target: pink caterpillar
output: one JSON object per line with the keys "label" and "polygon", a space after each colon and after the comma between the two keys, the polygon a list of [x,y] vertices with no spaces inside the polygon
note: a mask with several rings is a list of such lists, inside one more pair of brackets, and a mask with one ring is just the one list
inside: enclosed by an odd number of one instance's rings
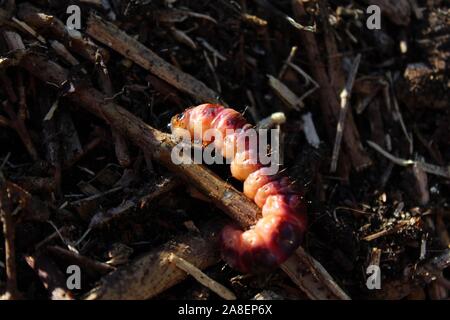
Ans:
{"label": "pink caterpillar", "polygon": [[258,161],[251,161],[256,153],[249,144],[242,149],[236,147],[239,140],[251,126],[238,111],[218,105],[204,104],[186,110],[182,113],[173,117],[171,123],[172,132],[176,135],[180,133],[180,129],[187,130],[192,137],[199,128],[202,134],[210,129],[216,130],[224,139],[200,137],[204,145],[214,143],[214,147],[226,158],[231,159],[231,172],[233,177],[244,182],[244,194],[255,202],[262,210],[263,217],[257,222],[255,226],[245,232],[233,226],[226,226],[221,234],[222,258],[232,267],[242,272],[261,272],[273,269],[285,261],[296,249],[300,244],[305,233],[307,224],[306,209],[301,192],[295,189],[290,179],[279,174],[275,175],[268,175],[267,167],[263,167]]}

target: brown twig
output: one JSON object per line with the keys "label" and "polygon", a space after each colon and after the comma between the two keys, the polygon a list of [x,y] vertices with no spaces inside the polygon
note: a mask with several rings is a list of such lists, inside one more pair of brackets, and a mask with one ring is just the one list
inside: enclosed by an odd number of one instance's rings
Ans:
{"label": "brown twig", "polygon": [[45,192],[50,193],[56,191],[57,187],[54,177],[44,177],[28,176],[24,176],[19,178],[12,180],[26,190],[30,192]]}
{"label": "brown twig", "polygon": [[[115,149],[116,157],[120,165],[125,168],[131,166],[131,160],[128,148],[127,142],[123,136],[113,129],[112,133]],[[105,94],[110,97],[113,97],[114,95],[113,85],[107,67],[103,58],[99,52],[97,55],[97,59],[99,79],[99,84]]]}
{"label": "brown twig", "polygon": [[29,113],[26,98],[26,93],[24,81],[22,72],[19,71],[17,74],[18,92],[18,96],[19,100],[18,103],[19,105],[18,116],[21,120],[25,120],[29,118]]}
{"label": "brown twig", "polygon": [[394,163],[401,166],[411,166],[416,165],[426,172],[435,175],[450,179],[450,166],[439,166],[431,164],[421,161],[416,161],[408,159],[399,158],[391,154],[372,141],[367,141],[368,145],[373,148],[385,157]]}
{"label": "brown twig", "polygon": [[[48,220],[50,216],[50,210],[47,204],[43,202],[38,198],[32,195],[27,191],[13,182],[6,180],[2,182],[0,177],[0,194],[3,198],[3,203],[8,203],[5,201],[11,201],[15,203],[20,204],[21,211],[24,212],[14,217],[18,221],[37,221],[44,222]],[[4,198],[5,194],[7,194],[7,198]],[[18,207],[11,209],[12,210],[18,208]]]}
{"label": "brown twig", "polygon": [[117,218],[125,214],[130,211],[130,209],[137,207],[142,208],[148,205],[155,199],[181,185],[180,181],[173,177],[169,177],[160,183],[155,185],[155,190],[146,195],[142,197],[134,197],[123,202],[117,207],[110,208],[109,210],[99,212],[92,217],[89,226],[90,229],[98,228],[105,225],[113,219]]}
{"label": "brown twig", "polygon": [[11,80],[4,71],[0,71],[0,82],[2,85],[2,90],[6,96],[8,100],[12,103],[16,103],[18,99],[16,94],[13,88],[12,82]]}
{"label": "brown twig", "polygon": [[68,170],[74,166],[74,165],[80,161],[99,146],[100,146],[103,141],[104,143],[104,137],[100,136],[96,136],[91,140],[82,148],[82,152],[75,154],[73,158],[72,158],[63,164],[63,170]]}
{"label": "brown twig", "polygon": [[98,41],[106,45],[160,78],[164,80],[178,89],[191,95],[200,102],[220,102],[218,98],[218,94],[208,87],[203,83],[190,75],[185,73],[168,63],[148,48],[112,24],[92,14],[88,19],[86,33]]}
{"label": "brown twig", "polygon": [[100,274],[106,274],[110,272],[115,270],[115,268],[105,263],[97,261],[74,252],[57,246],[50,246],[46,248],[52,255],[62,258],[71,262],[90,272],[94,271]]}
{"label": "brown twig", "polygon": [[298,30],[301,30],[309,32],[316,32],[316,25],[310,26],[305,26],[301,24],[296,21],[291,17],[287,15],[272,5],[269,1],[265,0],[255,0],[261,8],[262,8],[272,17],[288,25],[289,25]]}
{"label": "brown twig", "polygon": [[24,121],[20,119],[14,111],[12,106],[7,100],[3,104],[4,109],[8,114],[10,118],[9,122],[9,126],[15,130],[21,139],[25,147],[33,160],[38,160],[39,158],[38,154],[35,147],[28,130],[25,125]]}
{"label": "brown twig", "polygon": [[[15,225],[13,213],[16,209],[13,206],[12,200],[9,195],[9,191],[6,182],[0,180],[0,217],[2,222],[5,245],[5,250],[6,282],[6,293],[2,298],[9,299],[18,299],[20,296],[17,286],[16,261],[15,242]],[[16,207],[18,208],[20,211],[20,207]]]}
{"label": "brown twig", "polygon": [[331,27],[329,18],[330,14],[328,6],[329,6],[328,0],[319,0],[318,3],[321,22],[323,29],[323,36],[327,57],[328,77],[329,75],[330,82],[336,92],[340,92],[345,84],[345,76],[343,72],[342,63],[342,56],[339,52],[337,43],[335,35],[335,30]]}
{"label": "brown twig", "polygon": [[[24,122],[26,118],[26,102],[25,93],[20,87],[21,82],[19,80],[19,97],[18,99],[12,88],[8,89],[11,103],[19,102],[19,110],[17,115],[8,101],[3,103],[4,108],[10,118],[9,126],[15,129],[33,160],[38,160],[39,158],[38,154]],[[25,47],[19,34],[8,31],[4,31],[3,34],[10,50],[15,51],[24,51]],[[10,82],[6,74],[2,74],[2,80],[4,84]]]}
{"label": "brown twig", "polygon": [[100,51],[104,59],[108,61],[109,57],[108,52],[91,41],[87,40],[79,31],[73,30],[69,31],[66,27],[64,23],[54,16],[46,14],[42,12],[28,3],[23,3],[18,6],[18,17],[39,32],[46,36],[55,38],[64,44],[66,47],[79,54],[90,61],[95,62],[96,56],[96,52]]}
{"label": "brown twig", "polygon": [[336,137],[332,155],[332,158],[330,170],[333,174],[337,168],[337,163],[339,158],[339,154],[341,147],[342,138],[345,127],[345,121],[347,117],[347,112],[350,102],[352,89],[359,67],[362,55],[358,54],[354,61],[345,87],[340,95],[341,100],[339,117],[336,132]]}
{"label": "brown twig", "polygon": [[282,79],[286,72],[289,66],[289,65],[295,57],[298,50],[298,48],[297,46],[293,46],[290,51],[289,55],[285,61],[278,75],[278,79],[282,80]]}
{"label": "brown twig", "polygon": [[[54,182],[54,186],[53,190],[60,194],[61,194],[62,166],[62,158],[61,149],[62,151],[60,137],[57,133],[57,125],[58,117],[53,116],[49,119],[43,121],[43,134],[46,153],[46,159],[54,168],[53,178]],[[43,85],[39,86],[40,90],[43,94],[40,94],[37,98],[37,102],[43,119],[49,113],[52,108],[51,93],[49,89]]]}
{"label": "brown twig", "polygon": [[236,300],[235,294],[225,287],[219,283],[209,277],[200,270],[184,259],[179,257],[172,253],[169,257],[170,262],[174,263],[177,267],[193,277],[200,283],[226,300]]}

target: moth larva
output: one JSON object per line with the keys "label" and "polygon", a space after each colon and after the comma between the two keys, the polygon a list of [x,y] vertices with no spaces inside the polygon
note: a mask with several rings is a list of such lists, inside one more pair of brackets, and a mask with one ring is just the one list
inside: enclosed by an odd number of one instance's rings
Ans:
{"label": "moth larva", "polygon": [[[231,173],[234,178],[244,182],[244,194],[255,202],[262,210],[263,217],[250,229],[245,232],[233,226],[226,226],[221,234],[222,257],[230,266],[243,272],[259,272],[273,269],[285,261],[296,249],[300,244],[305,233],[307,224],[306,207],[304,203],[302,193],[295,188],[289,178],[280,174],[270,175],[270,171],[257,161],[253,161],[257,155],[254,145],[246,142],[246,134],[251,127],[238,111],[218,105],[204,104],[186,110],[182,113],[172,118],[171,125],[172,131],[175,135],[179,134],[179,130],[187,130],[196,141],[201,141],[204,146],[214,143],[214,147],[226,158],[231,159]],[[217,133],[211,137],[203,134],[211,129]],[[243,148],[237,148],[239,142],[243,144]]]}

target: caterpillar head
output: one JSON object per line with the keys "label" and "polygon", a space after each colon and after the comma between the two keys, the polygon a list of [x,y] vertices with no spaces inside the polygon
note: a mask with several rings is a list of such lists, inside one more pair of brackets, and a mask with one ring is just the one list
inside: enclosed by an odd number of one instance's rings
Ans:
{"label": "caterpillar head", "polygon": [[172,131],[177,128],[183,129],[187,129],[188,128],[189,120],[187,116],[186,115],[186,111],[183,112],[178,114],[172,117],[169,127]]}
{"label": "caterpillar head", "polygon": [[189,121],[190,116],[189,109],[183,112],[172,117],[172,118],[168,126],[174,136],[179,138],[182,139],[188,138],[190,141],[189,134]]}
{"label": "caterpillar head", "polygon": [[211,104],[204,104],[187,109],[183,112],[173,117],[169,126],[173,135],[180,137],[180,136],[185,137],[189,133],[198,143],[206,145],[212,141],[210,140],[204,139],[204,135],[208,130],[212,128],[212,122],[216,117],[219,114],[224,110],[223,106]]}

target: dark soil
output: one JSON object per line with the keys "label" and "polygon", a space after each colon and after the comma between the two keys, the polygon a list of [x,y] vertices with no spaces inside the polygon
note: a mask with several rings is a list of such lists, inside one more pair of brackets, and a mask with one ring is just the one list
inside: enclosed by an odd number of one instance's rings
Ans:
{"label": "dark soil", "polygon": [[[419,167],[397,165],[366,144],[370,139],[398,158],[416,160],[448,168],[450,161],[450,109],[449,100],[450,10],[445,1],[417,0],[424,17],[418,19],[411,9],[411,22],[406,26],[383,15],[381,31],[365,28],[367,1],[326,0],[330,31],[337,43],[338,57],[329,57],[325,45],[323,16],[316,1],[308,1],[309,21],[301,21],[305,25],[317,24],[316,38],[325,62],[339,61],[338,77],[332,84],[339,96],[355,55],[362,53],[362,59],[353,92],[350,109],[363,146],[373,165],[358,171],[351,167],[347,149],[343,149],[337,173],[329,171],[335,136],[327,131],[327,125],[336,128],[321,112],[319,90],[306,97],[302,110],[295,110],[282,101],[270,86],[267,75],[277,77],[293,46],[299,47],[291,62],[308,73],[317,66],[307,56],[298,31],[283,18],[282,14],[295,17],[290,0],[270,1],[117,0],[111,1],[116,18],[115,24],[169,62],[200,80],[219,93],[220,97],[253,123],[275,112],[285,111],[288,121],[283,127],[285,165],[290,176],[306,189],[310,226],[303,247],[320,262],[347,294],[354,299],[418,298],[448,299],[449,272],[445,270],[439,282],[415,278],[409,272],[444,252],[450,246],[450,179],[427,172]],[[8,102],[16,111],[20,109],[22,88],[28,111],[25,124],[38,155],[37,161],[32,159],[21,138],[13,129],[0,126],[0,171],[6,179],[19,185],[48,206],[51,213],[49,221],[37,221],[31,217],[21,217],[16,224],[16,256],[18,289],[26,299],[48,299],[50,294],[24,258],[48,246],[73,247],[81,254],[94,260],[105,262],[115,257],[119,266],[186,231],[188,227],[222,214],[220,210],[196,197],[163,166],[151,160],[136,146],[129,145],[130,165],[123,167],[116,158],[114,141],[109,126],[62,97],[52,121],[42,121],[60,93],[50,84],[43,83],[19,67],[0,69],[0,116],[10,118],[4,106]],[[171,117],[197,101],[111,50],[108,65],[116,101],[155,128],[166,131]],[[236,293],[239,299],[249,299],[265,289],[288,299],[305,299],[306,295],[280,270],[267,275],[243,276],[221,263],[204,272]],[[21,34],[25,45],[66,67],[81,83],[99,88],[98,66],[75,54],[81,65],[74,68],[26,32],[0,22],[0,33],[14,29]],[[216,295],[191,278],[159,295],[160,299],[219,299]],[[381,250],[382,290],[368,290],[366,270],[376,250]],[[279,80],[299,97],[313,86],[289,66]],[[29,2],[65,22],[70,1],[36,0]],[[302,116],[310,112],[322,143],[317,149],[309,145],[304,135]],[[98,216],[128,202],[133,203],[114,218],[103,221],[77,244]],[[74,293],[78,297],[89,291],[103,276],[97,272],[88,272],[81,289]],[[63,274],[71,262],[57,254],[47,254]],[[150,202],[142,205],[141,198],[156,191],[164,183],[174,184]],[[6,282],[4,245],[0,249],[0,293]],[[82,18],[92,10],[108,19],[108,11],[95,5],[82,5]],[[239,188],[226,167],[218,166],[212,169]],[[174,9],[183,9],[213,18],[217,24],[202,16],[175,16]],[[9,54],[8,44],[0,36],[0,57]],[[57,235],[39,245],[55,232],[55,225],[63,237]],[[185,33],[186,39],[173,33],[174,28]],[[401,41],[407,45],[407,52],[401,52]],[[11,1],[0,0],[6,10]],[[276,10],[263,5],[271,2]],[[215,56],[209,46],[221,54]],[[187,37],[197,46],[193,49]],[[97,198],[88,197],[105,193]]]}

